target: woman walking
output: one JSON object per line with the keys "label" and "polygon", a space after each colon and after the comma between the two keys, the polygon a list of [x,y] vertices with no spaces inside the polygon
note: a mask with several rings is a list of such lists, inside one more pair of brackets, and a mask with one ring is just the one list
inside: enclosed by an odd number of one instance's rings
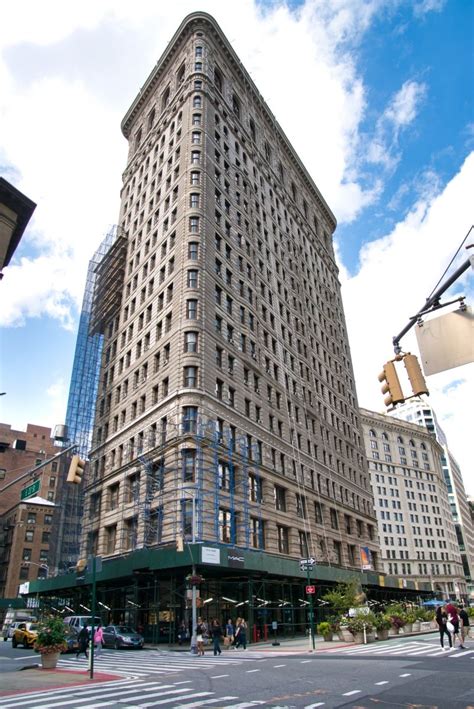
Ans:
{"label": "woman walking", "polygon": [[206,625],[204,624],[203,619],[199,616],[198,621],[196,628],[196,632],[197,652],[198,656],[204,656],[204,636],[206,629]]}
{"label": "woman walking", "polygon": [[240,648],[238,647],[243,646],[243,650],[247,650],[246,646],[247,642],[246,638],[247,630],[247,625],[244,619],[241,618],[237,620],[236,636],[235,645],[235,649]]}
{"label": "woman walking", "polygon": [[103,634],[103,629],[101,623],[99,623],[94,633],[94,639],[95,655],[98,656],[100,655],[102,650]]}
{"label": "woman walking", "polygon": [[232,621],[233,620],[229,618],[226,624],[225,629],[226,633],[225,640],[225,644],[228,649],[229,649],[234,642],[234,638],[235,630],[234,625]]}
{"label": "woman walking", "polygon": [[446,610],[448,617],[448,622],[452,623],[453,629],[453,647],[455,647],[455,638],[458,637],[459,647],[465,649],[460,633],[460,620],[457,608],[454,604],[450,603],[446,605]]}
{"label": "woman walking", "polygon": [[222,628],[220,624],[217,619],[213,619],[211,627],[211,631],[213,643],[213,648],[214,656],[221,655],[220,641],[222,634]]}
{"label": "woman walking", "polygon": [[441,649],[445,650],[444,645],[444,635],[446,634],[448,638],[449,644],[449,648],[452,649],[452,640],[451,635],[447,627],[448,615],[446,611],[445,606],[439,606],[436,611],[436,620],[439,629]]}

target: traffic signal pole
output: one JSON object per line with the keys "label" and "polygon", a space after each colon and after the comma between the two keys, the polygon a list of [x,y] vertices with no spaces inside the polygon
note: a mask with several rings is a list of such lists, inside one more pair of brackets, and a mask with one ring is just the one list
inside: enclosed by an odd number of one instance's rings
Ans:
{"label": "traffic signal pole", "polygon": [[21,475],[10,482],[0,489],[0,494],[6,490],[13,485],[29,476],[34,474],[39,470],[48,465],[52,462],[58,459],[66,453],[77,447],[77,444],[73,444],[66,448],[61,450],[58,454],[44,461],[37,466]]}
{"label": "traffic signal pole", "polygon": [[[471,265],[471,259],[467,259],[441,287],[435,290],[435,291],[425,302],[422,308],[412,317],[410,319],[408,323],[398,335],[394,336],[392,340],[396,356],[401,353],[400,340],[416,323],[420,317],[430,311],[443,307],[439,303],[439,298]],[[463,300],[463,298],[459,298],[456,300]]]}
{"label": "traffic signal pole", "polygon": [[[313,593],[309,594],[310,598],[309,605],[309,612],[310,634],[310,651],[316,650],[315,649],[314,624],[314,620]],[[309,566],[307,566],[307,586],[311,585],[310,580]]]}

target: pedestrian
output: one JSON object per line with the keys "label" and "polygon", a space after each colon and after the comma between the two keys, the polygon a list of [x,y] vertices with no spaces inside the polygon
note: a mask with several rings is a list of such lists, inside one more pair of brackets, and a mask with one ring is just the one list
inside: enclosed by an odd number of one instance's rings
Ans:
{"label": "pedestrian", "polygon": [[234,637],[232,645],[233,649],[237,649],[239,641],[240,627],[242,619],[238,616],[235,623],[234,636]]}
{"label": "pedestrian", "polygon": [[446,634],[448,638],[449,644],[449,648],[452,649],[452,641],[451,634],[447,627],[448,615],[445,606],[439,606],[436,611],[436,621],[438,625],[440,637],[440,643],[443,650],[445,650],[444,645],[444,635]]}
{"label": "pedestrian", "polygon": [[237,624],[236,633],[236,644],[235,646],[237,650],[241,645],[243,648],[243,650],[246,650],[247,638],[247,625],[245,620],[242,617]]}
{"label": "pedestrian", "polygon": [[184,641],[185,642],[187,638],[187,630],[185,622],[183,620],[180,625],[178,632],[178,643],[180,647]]}
{"label": "pedestrian", "polygon": [[470,623],[469,616],[464,606],[460,606],[459,611],[459,615],[461,622],[461,635],[463,644],[464,646],[465,639],[469,637],[470,629]]}
{"label": "pedestrian", "polygon": [[103,635],[103,630],[102,625],[100,622],[94,632],[94,641],[95,655],[98,656],[101,654],[102,649]]}
{"label": "pedestrian", "polygon": [[90,636],[89,629],[88,631],[87,625],[83,625],[78,635],[78,649],[76,655],[76,659],[79,659],[79,657],[83,652],[87,660],[88,658],[88,652],[87,652]]}
{"label": "pedestrian", "polygon": [[196,636],[197,648],[198,656],[204,656],[204,635],[206,628],[202,618],[199,616],[198,621],[196,628]]}
{"label": "pedestrian", "polygon": [[225,637],[224,641],[225,645],[228,649],[230,648],[234,641],[235,628],[231,618],[229,618],[226,624],[225,629],[226,634]]}
{"label": "pedestrian", "polygon": [[214,619],[211,625],[211,632],[213,643],[213,648],[214,656],[221,655],[220,641],[222,636],[222,628],[218,620]]}
{"label": "pedestrian", "polygon": [[460,648],[464,649],[463,641],[460,634],[460,619],[458,613],[457,607],[453,603],[449,603],[446,607],[446,611],[448,615],[448,622],[452,623],[453,629],[453,648],[456,645],[455,640],[457,636]]}

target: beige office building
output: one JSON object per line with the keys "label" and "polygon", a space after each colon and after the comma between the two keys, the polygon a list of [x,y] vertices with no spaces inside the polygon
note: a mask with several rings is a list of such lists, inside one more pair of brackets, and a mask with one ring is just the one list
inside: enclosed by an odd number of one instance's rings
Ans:
{"label": "beige office building", "polygon": [[361,417],[371,482],[375,503],[383,566],[389,576],[401,576],[418,584],[424,584],[428,578],[433,590],[439,593],[442,598],[466,599],[467,586],[442,468],[443,449],[434,436],[423,427],[397,419],[391,416],[361,409]]}

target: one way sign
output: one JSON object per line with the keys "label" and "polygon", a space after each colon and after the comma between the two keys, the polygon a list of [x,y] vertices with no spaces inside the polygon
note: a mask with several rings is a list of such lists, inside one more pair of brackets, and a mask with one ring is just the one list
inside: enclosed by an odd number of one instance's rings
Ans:
{"label": "one way sign", "polygon": [[315,564],[315,560],[312,556],[311,558],[303,559],[300,560],[300,566],[312,566]]}

